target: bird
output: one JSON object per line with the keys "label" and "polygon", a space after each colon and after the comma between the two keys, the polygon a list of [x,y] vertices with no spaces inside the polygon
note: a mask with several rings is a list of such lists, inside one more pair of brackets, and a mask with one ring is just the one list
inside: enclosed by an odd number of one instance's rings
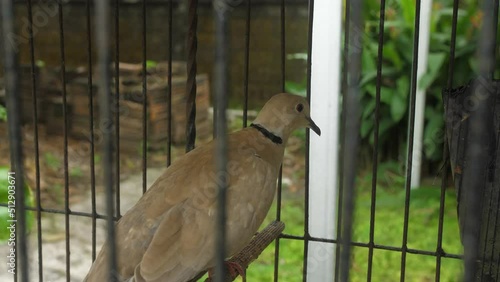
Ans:
{"label": "bird", "polygon": [[[131,209],[126,212],[115,225],[115,239],[117,266],[114,276],[117,281],[166,282],[188,282],[201,272],[215,268],[216,239],[215,228],[217,209],[217,184],[224,176],[227,182],[226,223],[226,258],[229,258],[245,247],[257,231],[269,211],[275,195],[279,173],[287,141],[294,130],[307,127],[320,136],[322,131],[311,118],[309,104],[304,97],[286,93],[280,93],[270,97],[250,126],[227,135],[228,158],[225,175],[219,175],[216,171],[215,139],[196,148],[175,160],[153,184]],[[109,249],[106,241],[83,282],[100,282],[110,280],[108,263]]]}

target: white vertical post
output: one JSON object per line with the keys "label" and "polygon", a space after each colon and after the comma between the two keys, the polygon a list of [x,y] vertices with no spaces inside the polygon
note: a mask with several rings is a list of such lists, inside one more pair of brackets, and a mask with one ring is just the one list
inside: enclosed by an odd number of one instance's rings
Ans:
{"label": "white vertical post", "polygon": [[421,164],[423,156],[423,142],[424,116],[426,93],[426,89],[420,89],[420,84],[419,82],[421,78],[427,71],[429,47],[430,27],[430,23],[432,8],[432,0],[421,0],[420,30],[418,46],[419,50],[418,54],[417,77],[417,90],[416,94],[415,117],[414,139],[412,155],[412,166],[411,171],[412,175],[411,182],[411,189],[420,186],[421,170]]}
{"label": "white vertical post", "polygon": [[[342,23],[342,0],[315,0],[314,9],[312,38],[311,95],[312,118],[321,129],[323,135],[319,137],[314,134],[310,134],[309,189],[309,232],[311,236],[334,239],[336,227],[337,184],[339,129],[339,111]],[[307,281],[333,281],[335,257],[334,245],[329,243],[309,242],[308,248]]]}

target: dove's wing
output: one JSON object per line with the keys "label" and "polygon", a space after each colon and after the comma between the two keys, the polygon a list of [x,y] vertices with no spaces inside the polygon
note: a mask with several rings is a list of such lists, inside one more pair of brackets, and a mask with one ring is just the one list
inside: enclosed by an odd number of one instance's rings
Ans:
{"label": "dove's wing", "polygon": [[[141,278],[145,281],[186,281],[192,278],[200,272],[214,266],[215,246],[215,234],[214,230],[217,206],[217,182],[219,178],[215,173],[212,165],[208,165],[199,170],[190,172],[197,176],[190,179],[197,181],[189,184],[195,186],[192,190],[191,196],[168,211],[164,216],[139,266]],[[240,134],[231,135],[228,144],[229,149],[239,147],[229,155],[228,170],[227,178],[228,182],[227,207],[227,250],[229,256],[241,250],[253,236],[262,222],[270,207],[275,191],[278,166],[273,166],[266,162],[252,147],[253,142],[249,142],[248,131]],[[243,136],[246,141],[241,141]]]}

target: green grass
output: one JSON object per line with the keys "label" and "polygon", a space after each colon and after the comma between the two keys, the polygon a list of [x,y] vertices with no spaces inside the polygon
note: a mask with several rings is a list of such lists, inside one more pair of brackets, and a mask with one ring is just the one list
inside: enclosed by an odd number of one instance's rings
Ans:
{"label": "green grass", "polygon": [[[435,187],[423,187],[411,191],[408,234],[408,247],[413,249],[425,250],[435,252],[437,245],[440,189]],[[385,189],[379,188],[377,192],[374,237],[375,244],[397,247],[402,247],[404,219],[405,193],[403,189]],[[281,239],[280,243],[279,276],[280,281],[293,282],[302,280],[303,242],[299,240]],[[456,214],[456,203],[454,191],[447,191],[445,199],[444,221],[442,245],[445,252],[456,254],[462,253]],[[374,250],[372,281],[400,281],[401,253],[397,251]],[[282,221],[286,224],[285,233],[302,236],[304,228],[304,207],[302,195],[284,193],[282,207]],[[355,219],[353,237],[354,241],[365,243],[369,242],[371,195],[368,189],[360,188],[356,201]],[[434,281],[436,270],[436,257],[425,255],[407,254],[405,281]],[[247,275],[250,281],[272,281],[274,270],[274,253],[275,247],[273,243],[261,255],[258,260],[250,265]],[[368,262],[368,248],[356,247],[352,251],[350,281],[366,281]],[[462,261],[443,257],[441,265],[441,281],[458,281],[462,271]],[[265,223],[269,222],[275,218],[275,207],[274,205]],[[363,181],[359,181],[360,185],[366,186]]]}

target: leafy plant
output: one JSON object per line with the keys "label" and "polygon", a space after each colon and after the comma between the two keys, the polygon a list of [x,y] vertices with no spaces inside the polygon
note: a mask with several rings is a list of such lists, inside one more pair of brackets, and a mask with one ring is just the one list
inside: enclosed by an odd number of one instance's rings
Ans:
{"label": "leafy plant", "polygon": [[0,121],[7,121],[7,115],[6,108],[4,106],[0,105]]}
{"label": "leafy plant", "polygon": [[[406,135],[408,120],[411,72],[415,14],[415,4],[413,0],[388,1],[384,33],[383,66],[381,85],[380,123],[379,134],[382,147],[387,146],[387,141],[391,136]],[[441,95],[442,89],[446,87],[448,72],[449,52],[451,36],[452,1],[441,1],[433,6],[430,25],[431,29],[427,73],[419,80],[421,89],[426,89],[427,94],[425,116],[424,142],[433,142],[435,146],[425,146],[423,153],[428,160],[437,160],[441,157],[442,138],[436,138],[437,134],[442,131],[443,123],[443,109]],[[378,46],[377,42],[379,17],[377,13],[373,13],[365,23],[366,36],[364,36],[362,63],[363,70],[361,79],[363,92],[361,101],[363,106],[361,134],[364,141],[373,144],[374,115],[376,88],[376,65]],[[473,70],[474,54],[477,44],[478,26],[470,25],[470,21],[479,13],[476,4],[470,2],[463,5],[459,10],[458,27],[464,27],[466,22],[469,28],[458,29],[454,72],[455,80],[461,84],[465,83],[475,75]]]}
{"label": "leafy plant", "polygon": [[75,167],[70,169],[69,173],[71,177],[80,178],[84,176],[82,171],[81,168],[77,167]]}
{"label": "leafy plant", "polygon": [[58,157],[53,154],[49,152],[46,152],[44,155],[44,160],[48,167],[55,171],[59,170],[61,167],[61,161]]}
{"label": "leafy plant", "polygon": [[[9,168],[5,166],[0,166],[0,202],[9,204],[9,186],[12,185],[9,181],[10,179],[8,177]],[[5,207],[0,207],[0,241],[4,241],[8,239],[10,234],[8,227],[11,223],[7,220],[12,220],[9,208]],[[34,200],[32,193],[27,184],[25,184],[25,204],[28,206],[33,206]],[[27,228],[30,229],[34,221],[34,217],[33,213],[27,212],[26,215]],[[16,202],[16,205],[20,204]]]}
{"label": "leafy plant", "polygon": [[[382,72],[380,96],[379,142],[383,159],[389,159],[400,152],[407,134],[411,83],[412,59],[415,13],[415,0],[388,0],[386,6],[382,63]],[[445,0],[433,5],[430,26],[430,40],[427,72],[420,78],[419,85],[421,89],[426,89],[426,97],[423,157],[428,160],[435,161],[441,159],[442,135],[444,124],[444,110],[441,97],[442,89],[447,87],[448,70],[452,25],[452,0]],[[360,132],[363,146],[374,146],[374,124],[376,101],[377,64],[379,25],[379,1],[366,1],[367,9],[364,9],[364,23],[363,30],[354,31],[351,49],[362,47],[361,94],[360,98],[362,107]],[[459,8],[456,40],[454,74],[455,86],[467,83],[471,78],[475,77],[475,51],[477,47],[481,16],[477,2],[464,0]],[[303,94],[305,89],[305,80],[300,82],[286,82],[286,90],[292,93]],[[288,59],[305,59],[302,53],[301,56],[293,56]],[[498,59],[496,72],[500,74],[500,57]]]}

